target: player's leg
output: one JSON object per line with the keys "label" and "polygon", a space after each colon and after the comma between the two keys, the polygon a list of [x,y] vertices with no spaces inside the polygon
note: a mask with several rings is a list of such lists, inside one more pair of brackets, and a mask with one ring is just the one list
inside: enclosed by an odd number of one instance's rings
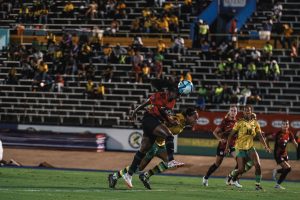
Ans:
{"label": "player's leg", "polygon": [[155,138],[151,137],[150,137],[144,133],[142,139],[141,143],[141,147],[139,151],[137,152],[136,153],[127,173],[122,176],[126,183],[129,188],[132,188],[132,175],[137,171],[138,167],[145,156],[147,152],[152,146],[154,144]]}
{"label": "player's leg", "polygon": [[261,166],[260,160],[259,156],[254,147],[249,150],[248,151],[250,159],[253,161],[253,164],[255,168],[255,176],[256,184],[255,182],[256,190],[262,190],[262,188],[260,184],[261,182],[262,177]]}
{"label": "player's leg", "polygon": [[216,156],[216,160],[209,168],[206,174],[202,179],[202,182],[204,186],[208,186],[208,179],[212,173],[216,171],[221,164],[223,160],[224,156],[222,156],[219,154],[217,155]]}
{"label": "player's leg", "polygon": [[240,150],[242,151],[237,151],[236,156],[237,154],[236,159],[238,167],[238,169],[237,170],[233,170],[230,174],[232,178],[233,184],[237,187],[241,188],[242,187],[237,180],[240,174],[241,176],[244,173],[245,165],[246,162],[245,161],[247,157],[246,151]]}
{"label": "player's leg", "polygon": [[156,156],[164,161],[161,162],[153,168],[148,171],[141,174],[140,175],[139,177],[141,181],[142,181],[144,185],[147,189],[151,189],[150,182],[150,177],[156,174],[157,174],[161,173],[167,169],[168,169],[167,164],[166,164],[168,159],[167,159],[168,157],[165,146],[161,147],[156,146],[158,150]]}
{"label": "player's leg", "polygon": [[0,141],[0,161],[2,161],[3,157],[3,148],[1,140]]}
{"label": "player's leg", "polygon": [[174,160],[174,137],[169,129],[166,125],[162,124],[161,124],[155,128],[153,132],[154,135],[164,138],[166,142],[166,147],[168,158],[168,168],[172,168],[177,167],[184,165],[185,164]]}
{"label": "player's leg", "polygon": [[[285,188],[281,186],[281,184],[285,179],[288,174],[291,170],[291,166],[289,164],[287,160],[287,157],[286,160],[282,161],[279,165],[281,166],[281,169],[277,169],[276,172],[282,174],[279,177],[279,178],[276,183],[275,188],[280,189],[285,189]],[[276,175],[275,176],[276,178]]]}
{"label": "player's leg", "polygon": [[115,188],[115,184],[116,185],[119,178],[120,178],[128,172],[129,168],[129,166],[128,166],[124,168],[119,171],[113,173],[108,175],[108,180],[110,189],[111,188]]}
{"label": "player's leg", "polygon": [[[235,168],[232,171],[236,170],[237,172],[238,168],[237,159],[236,154],[235,147],[230,147],[230,154],[234,160],[236,164]],[[233,181],[232,180],[231,171],[227,176],[225,180],[225,184],[228,185],[232,185]]]}

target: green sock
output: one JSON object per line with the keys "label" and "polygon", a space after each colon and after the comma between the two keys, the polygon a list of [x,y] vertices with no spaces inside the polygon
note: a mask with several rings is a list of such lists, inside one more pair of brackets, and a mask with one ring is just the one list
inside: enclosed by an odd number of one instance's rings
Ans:
{"label": "green sock", "polygon": [[253,166],[253,162],[252,161],[248,161],[245,166],[245,172],[249,171],[252,167]]}
{"label": "green sock", "polygon": [[148,178],[150,178],[152,175],[161,173],[167,169],[168,168],[166,164],[164,163],[166,162],[161,162],[152,169],[145,173],[145,176]]}
{"label": "green sock", "polygon": [[259,185],[261,181],[262,177],[262,175],[255,175],[256,184],[258,184]]}
{"label": "green sock", "polygon": [[129,168],[129,166],[128,166],[123,169],[117,172],[116,172],[113,174],[114,178],[118,179],[122,177],[122,176],[128,172]]}

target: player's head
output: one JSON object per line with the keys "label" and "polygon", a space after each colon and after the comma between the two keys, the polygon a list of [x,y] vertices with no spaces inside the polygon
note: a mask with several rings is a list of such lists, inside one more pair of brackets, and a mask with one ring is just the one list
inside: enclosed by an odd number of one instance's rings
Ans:
{"label": "player's head", "polygon": [[186,123],[190,125],[194,125],[196,122],[199,116],[198,115],[197,111],[193,108],[190,107],[186,109],[183,114],[186,118]]}
{"label": "player's head", "polygon": [[235,119],[237,114],[238,110],[236,105],[231,105],[227,114],[226,117],[228,117],[232,119]]}
{"label": "player's head", "polygon": [[169,100],[177,99],[180,95],[176,86],[174,85],[170,85],[167,90],[167,91],[169,94]]}
{"label": "player's head", "polygon": [[285,119],[282,121],[282,126],[281,126],[283,130],[287,130],[289,127],[289,120]]}
{"label": "player's head", "polygon": [[243,116],[247,118],[251,119],[251,116],[253,111],[253,107],[250,105],[245,105],[243,108]]}

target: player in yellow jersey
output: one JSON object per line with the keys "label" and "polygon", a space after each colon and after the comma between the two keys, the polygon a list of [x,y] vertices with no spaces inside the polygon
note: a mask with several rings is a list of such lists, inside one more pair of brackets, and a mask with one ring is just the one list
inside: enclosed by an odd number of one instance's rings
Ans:
{"label": "player in yellow jersey", "polygon": [[[162,138],[157,138],[151,149],[149,150],[139,166],[138,171],[142,171],[150,162],[153,158],[155,156],[163,160],[152,169],[146,172],[142,173],[139,177],[142,182],[146,188],[151,189],[149,179],[152,175],[161,173],[169,168],[167,166],[168,161],[168,157],[166,149],[165,140]],[[186,125],[193,125],[198,118],[198,114],[196,110],[192,108],[187,108],[185,112],[179,113],[171,117],[175,120],[178,121],[178,125],[173,126],[168,124],[167,125],[173,135],[177,135],[182,132]],[[109,174],[108,178],[109,186],[110,188],[114,188],[117,183],[117,180],[127,173],[129,166],[119,171],[112,174]]]}
{"label": "player in yellow jersey", "polygon": [[232,175],[233,184],[237,187],[241,188],[243,186],[238,183],[237,179],[239,175],[242,175],[245,171],[245,165],[248,159],[250,159],[255,167],[256,182],[255,187],[256,185],[256,190],[263,190],[260,184],[262,176],[259,155],[254,147],[254,143],[253,141],[255,136],[258,135],[261,142],[264,146],[266,150],[270,153],[271,151],[266,142],[262,134],[258,121],[252,117],[253,107],[247,104],[243,109],[243,116],[235,125],[228,138],[228,141],[225,150],[228,154],[229,148],[229,144],[233,135],[237,133],[237,137],[235,147],[237,154],[238,170],[234,170],[231,175]]}

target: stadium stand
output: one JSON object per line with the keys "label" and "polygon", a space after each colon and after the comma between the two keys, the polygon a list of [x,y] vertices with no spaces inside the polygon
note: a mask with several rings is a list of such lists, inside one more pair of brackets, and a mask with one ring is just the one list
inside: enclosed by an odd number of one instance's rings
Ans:
{"label": "stadium stand", "polygon": [[[45,33],[50,32],[56,35],[56,45],[62,40],[70,39],[80,44],[80,48],[89,43],[84,42],[93,36],[87,31],[99,27],[102,31],[110,27],[114,17],[97,15],[94,19],[84,18],[77,18],[80,14],[80,7],[89,8],[83,0],[71,0],[75,7],[74,17],[69,18],[63,17],[64,1],[42,1],[41,5],[48,7],[48,23],[41,25],[35,20],[28,21],[20,19],[20,4],[13,4],[9,10],[9,3],[2,5],[0,12],[1,23],[0,28],[11,28],[12,41],[23,39],[23,49],[18,45],[12,44],[0,52],[0,97],[1,105],[0,114],[1,122],[40,124],[53,124],[97,126],[127,128],[140,127],[140,123],[133,123],[128,120],[128,116],[134,106],[150,95],[154,90],[150,83],[150,78],[146,78],[141,82],[136,83],[130,53],[123,62],[110,57],[107,64],[105,59],[104,46],[108,41],[111,48],[115,48],[118,42],[128,51],[134,35],[141,35],[144,43],[140,51],[143,56],[152,55],[152,60],[160,60],[155,58],[157,41],[162,38],[168,48],[163,54],[163,78],[177,81],[188,72],[190,72],[196,89],[191,95],[182,97],[176,106],[177,110],[196,105],[199,96],[198,89],[201,84],[209,86],[205,109],[212,111],[227,111],[229,102],[224,101],[218,102],[213,101],[214,90],[218,84],[231,86],[239,85],[241,90],[247,86],[252,90],[256,89],[260,100],[253,102],[256,112],[267,113],[277,113],[300,114],[300,80],[299,57],[290,57],[290,49],[277,48],[272,50],[272,58],[278,62],[281,72],[278,79],[263,76],[265,62],[261,62],[257,67],[257,76],[253,78],[245,78],[245,73],[238,79],[231,74],[218,73],[219,65],[222,59],[227,60],[232,54],[221,55],[218,49],[207,54],[196,48],[192,48],[189,38],[190,26],[199,14],[211,1],[193,1],[193,11],[181,9],[179,32],[171,31],[164,33],[160,31],[146,33],[142,31],[135,33],[131,30],[133,21],[142,17],[143,10],[150,7],[156,15],[163,12],[163,8],[149,6],[146,0],[132,1],[123,1],[126,5],[126,17],[118,19],[120,26],[115,36],[108,31],[104,31],[104,36],[98,42],[102,43],[100,47],[91,45],[88,54],[77,58],[81,61],[77,63],[76,72],[72,71],[74,63],[54,58],[54,54],[60,52],[54,45],[50,51]],[[272,15],[272,6],[264,1],[266,3],[259,2],[258,9],[244,27],[241,32],[248,35],[252,32],[261,30],[264,22]],[[300,4],[295,0],[286,0],[282,3],[283,7],[281,22],[290,24],[295,34],[299,33],[299,10],[293,9]],[[39,63],[34,59],[40,59],[38,55],[39,49],[43,54],[43,60],[47,65],[49,71],[45,74],[41,73],[42,78],[26,74],[26,64],[29,64],[29,73],[33,67],[35,72],[39,70],[32,65]],[[96,85],[102,82],[105,88],[105,93],[101,98],[92,97],[85,95],[86,87],[89,77]],[[186,47],[182,53],[176,53],[171,47],[178,34],[185,39]],[[55,77],[58,71],[62,74],[64,85],[61,93],[55,87]],[[39,7],[35,1],[26,0],[22,5],[30,9]],[[103,73],[108,66],[112,68],[113,74],[110,80],[105,80]],[[246,64],[251,58],[252,46],[243,50]],[[24,36],[17,35],[16,26],[22,22],[25,27]],[[166,1],[174,4],[174,9],[178,9],[178,3],[183,5],[184,1]],[[63,51],[70,48],[61,43],[62,53],[67,58],[69,54]],[[72,49],[73,53],[83,54],[84,49],[77,50]],[[263,52],[263,45],[261,41],[256,47]],[[198,8],[197,2],[201,2],[204,6]],[[35,37],[38,43],[31,42]],[[15,74],[15,76],[8,76],[8,74]],[[151,74],[152,79],[156,74]],[[72,48],[78,48],[75,44]],[[233,52],[237,51],[233,46]],[[45,79],[49,77],[49,83]],[[46,86],[40,86],[41,82]],[[48,32],[43,31],[44,27]],[[248,71],[245,66],[244,71]],[[16,81],[11,77],[16,77]],[[242,40],[240,46],[243,46]]]}

